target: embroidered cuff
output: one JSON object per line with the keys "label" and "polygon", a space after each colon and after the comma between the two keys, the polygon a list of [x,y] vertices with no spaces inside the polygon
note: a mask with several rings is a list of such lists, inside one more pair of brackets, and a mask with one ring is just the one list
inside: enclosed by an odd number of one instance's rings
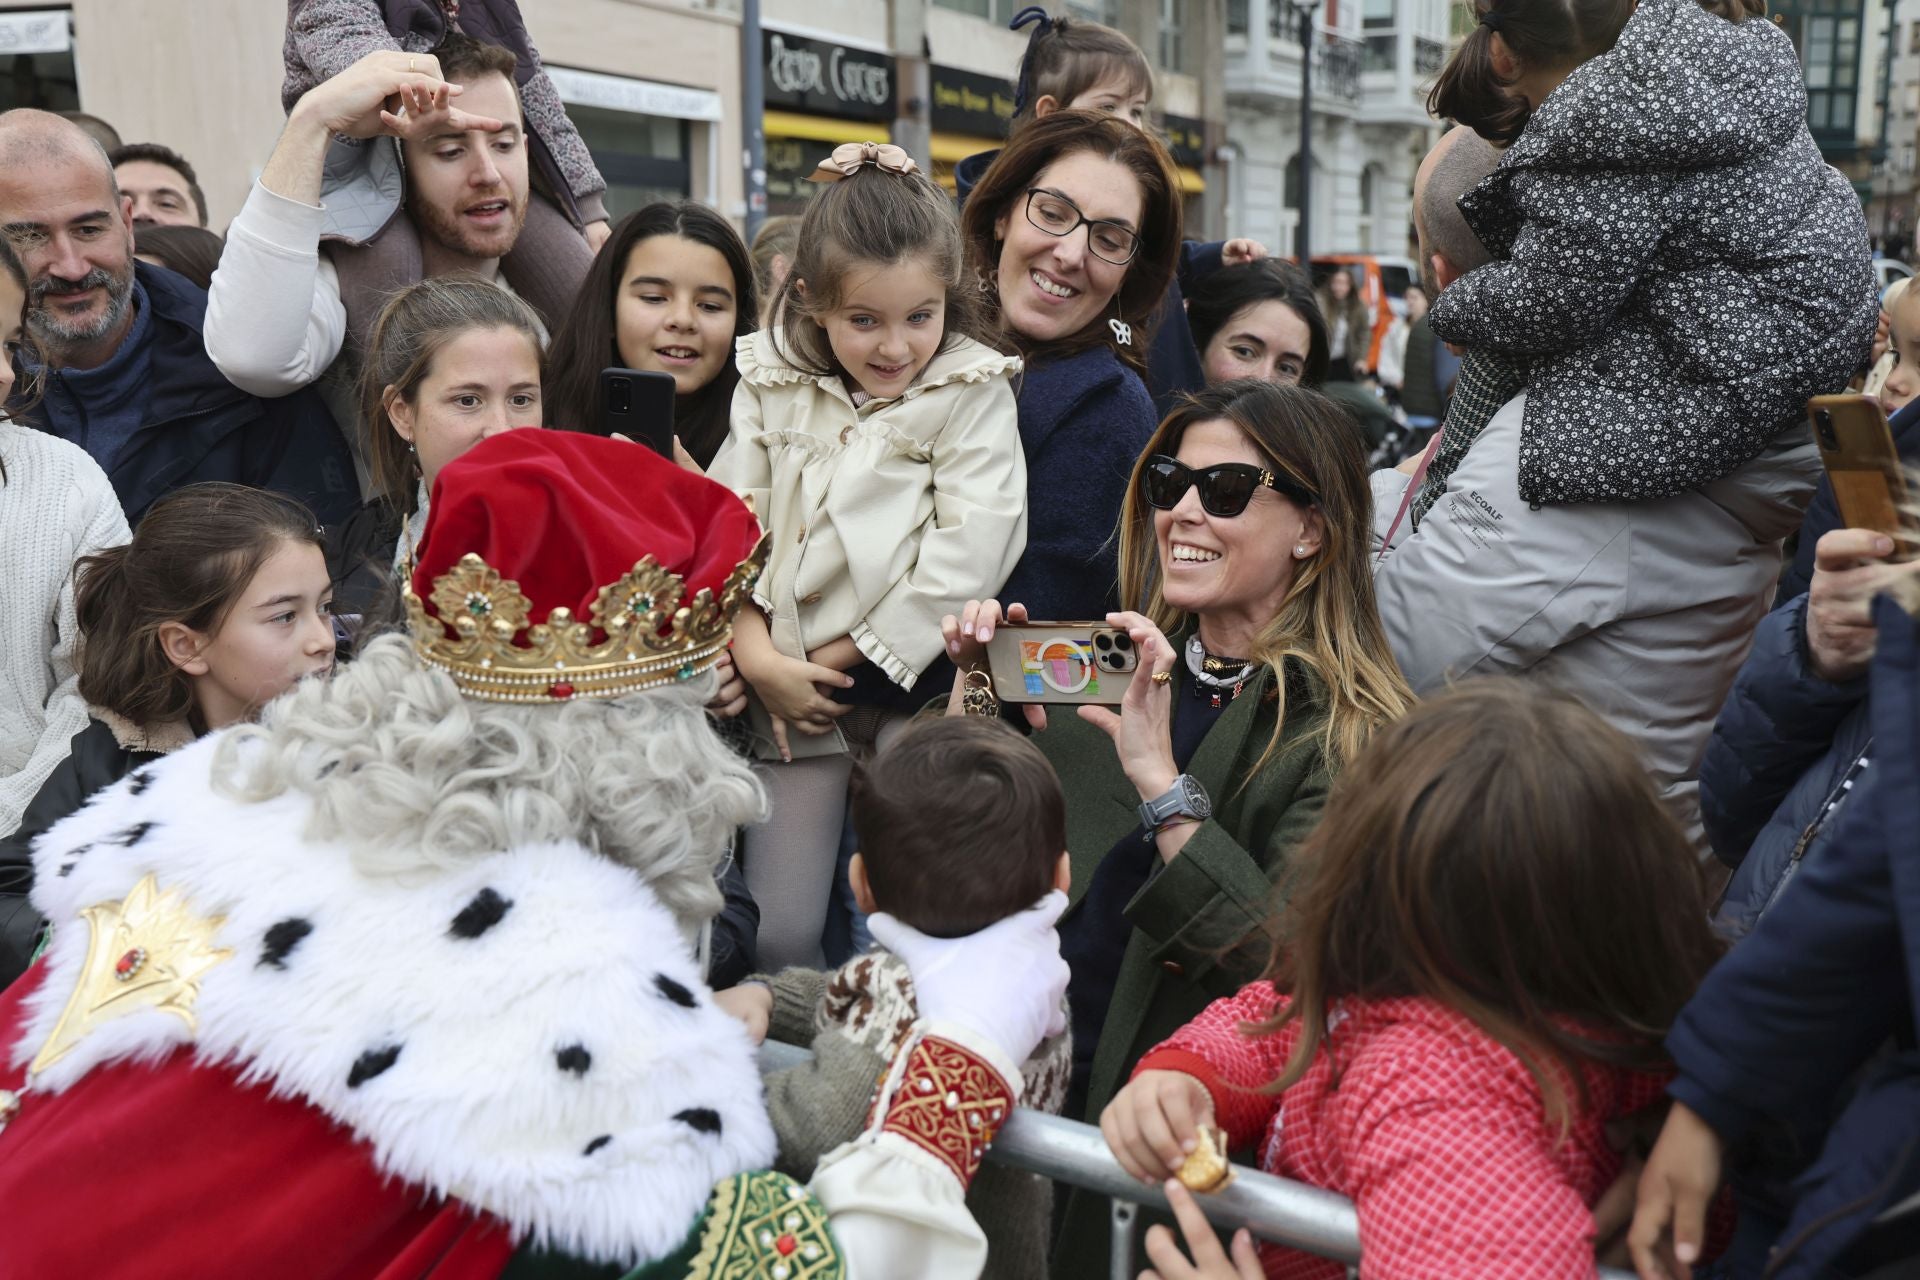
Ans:
{"label": "embroidered cuff", "polygon": [[1015,1105],[1014,1089],[985,1056],[944,1038],[927,1036],[908,1048],[899,1087],[875,1103],[886,1107],[878,1131],[898,1137],[930,1154],[951,1170],[963,1188],[968,1187],[986,1151]]}

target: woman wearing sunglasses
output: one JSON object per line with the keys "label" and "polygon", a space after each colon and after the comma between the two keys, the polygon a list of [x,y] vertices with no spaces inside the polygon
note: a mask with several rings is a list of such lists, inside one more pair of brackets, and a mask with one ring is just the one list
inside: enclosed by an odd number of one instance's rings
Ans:
{"label": "woman wearing sunglasses", "polygon": [[1029,522],[1027,549],[1002,591],[1051,617],[1098,618],[1114,607],[1117,570],[1111,536],[1133,465],[1153,430],[1157,415],[1141,378],[1148,351],[1148,322],[1171,280],[1181,237],[1180,199],[1171,162],[1161,144],[1121,118],[1093,111],[1057,111],[1020,128],[974,188],[961,217],[968,256],[985,290],[990,315],[1026,364],[1017,390],[1018,423],[1028,470]]}
{"label": "woman wearing sunglasses", "polygon": [[[1344,412],[1317,393],[1269,381],[1243,380],[1210,387],[1165,419],[1134,469],[1118,533],[1122,597],[1141,610],[1108,615],[1137,645],[1140,666],[1118,711],[1083,707],[1076,717],[1024,708],[1038,743],[1058,770],[1066,799],[1074,902],[1058,927],[1071,971],[1074,1077],[1066,1114],[1094,1121],[1144,1052],[1216,998],[1257,977],[1270,940],[1262,930],[1291,851],[1315,826],[1330,780],[1378,727],[1406,711],[1413,699],[1384,638],[1367,563],[1371,505],[1365,449]],[[962,667],[977,662],[1000,619],[1025,620],[1025,604],[984,601],[945,621],[948,652]],[[1105,1204],[1077,1197],[1056,1259],[1104,1258]]]}

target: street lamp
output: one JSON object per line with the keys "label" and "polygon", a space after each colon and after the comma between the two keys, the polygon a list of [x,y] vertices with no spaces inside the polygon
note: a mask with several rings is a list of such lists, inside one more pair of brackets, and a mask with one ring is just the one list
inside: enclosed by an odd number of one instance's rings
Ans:
{"label": "street lamp", "polygon": [[1298,176],[1297,187],[1299,207],[1296,234],[1296,256],[1303,269],[1309,269],[1312,197],[1312,71],[1315,16],[1321,0],[1286,0],[1296,12],[1301,52],[1300,99],[1300,144],[1297,156]]}

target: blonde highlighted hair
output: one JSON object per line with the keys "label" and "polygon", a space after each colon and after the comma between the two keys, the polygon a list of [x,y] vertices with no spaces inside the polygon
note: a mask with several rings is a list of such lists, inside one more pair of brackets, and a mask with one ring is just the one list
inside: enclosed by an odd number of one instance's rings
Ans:
{"label": "blonde highlighted hair", "polygon": [[1250,378],[1224,383],[1190,396],[1164,420],[1136,464],[1119,527],[1121,600],[1137,606],[1168,635],[1186,627],[1188,615],[1165,602],[1152,509],[1145,499],[1141,476],[1151,457],[1176,454],[1186,429],[1201,422],[1224,421],[1236,426],[1270,469],[1312,492],[1325,524],[1320,552],[1298,563],[1291,585],[1277,613],[1257,638],[1250,659],[1273,668],[1280,705],[1274,736],[1248,778],[1265,766],[1280,748],[1286,719],[1286,681],[1279,676],[1287,659],[1297,659],[1327,686],[1329,709],[1324,731],[1325,754],[1336,769],[1357,756],[1375,730],[1405,714],[1415,699],[1389,647],[1377,608],[1369,564],[1372,505],[1366,453],[1358,430],[1344,411],[1316,391]]}

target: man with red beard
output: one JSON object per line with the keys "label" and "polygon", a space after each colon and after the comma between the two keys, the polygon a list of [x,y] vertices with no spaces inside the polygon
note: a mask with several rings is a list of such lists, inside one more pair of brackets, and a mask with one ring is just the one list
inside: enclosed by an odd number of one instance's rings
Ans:
{"label": "man with red beard", "polygon": [[[499,269],[499,259],[513,247],[525,220],[529,188],[528,144],[509,50],[453,33],[431,54],[375,52],[301,97],[243,210],[232,224],[209,297],[206,350],[228,379],[260,396],[281,396],[327,377],[322,389],[343,425],[358,418],[351,400],[352,361],[339,361],[349,327],[337,272],[321,251],[329,214],[321,200],[330,146],[340,139],[361,147],[398,146],[401,163],[392,180],[405,183],[402,216],[413,218],[422,242],[423,276],[472,273],[511,291]],[[392,290],[414,282],[395,278]]]}

